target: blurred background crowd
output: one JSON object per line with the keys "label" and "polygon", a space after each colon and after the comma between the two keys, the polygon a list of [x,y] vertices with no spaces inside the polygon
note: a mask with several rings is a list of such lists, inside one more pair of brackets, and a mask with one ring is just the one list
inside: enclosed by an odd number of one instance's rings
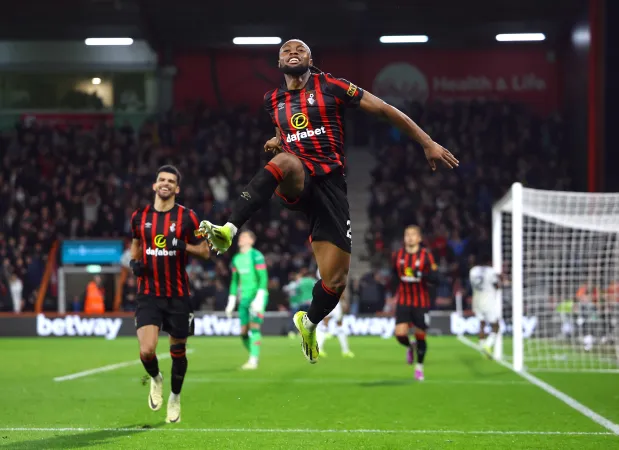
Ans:
{"label": "blurred background crowd", "polygon": [[[182,112],[174,112],[146,121],[142,126],[52,127],[24,121],[0,137],[0,262],[0,308],[4,311],[32,311],[46,262],[46,256],[54,240],[65,238],[123,238],[130,244],[130,217],[135,208],[153,201],[152,185],[157,167],[167,162],[177,165],[183,176],[178,201],[195,210],[198,217],[221,223],[226,221],[232,199],[270,157],[262,151],[263,143],[272,135],[272,125],[266,114],[253,114],[242,108],[213,111],[198,102]],[[491,205],[517,180],[528,186],[550,189],[570,189],[571,180],[567,162],[559,158],[564,136],[561,117],[534,115],[524,107],[504,102],[431,103],[424,106],[412,102],[404,109],[437,141],[455,153],[461,162],[459,170],[430,172],[422,152],[390,125],[378,121],[358,131],[363,137],[349,136],[349,142],[368,139],[377,163],[371,174],[369,221],[364,243],[358,243],[353,250],[370,262],[371,270],[350,280],[349,293],[352,312],[387,312],[391,305],[389,254],[400,246],[404,226],[417,223],[424,231],[424,244],[432,250],[438,262],[442,280],[436,290],[434,307],[452,309],[454,294],[468,291],[467,274],[479,250],[489,246]],[[314,273],[315,269],[304,218],[280,207],[274,200],[247,224],[257,235],[256,247],[265,254],[269,269],[270,310],[286,309],[289,301],[283,289],[299,271]],[[198,308],[222,310],[227,302],[229,275],[228,265],[231,252],[204,262],[193,259],[188,269]],[[129,311],[135,308],[135,280],[131,274],[125,281],[122,308]],[[54,287],[47,290],[46,309],[56,310]]]}

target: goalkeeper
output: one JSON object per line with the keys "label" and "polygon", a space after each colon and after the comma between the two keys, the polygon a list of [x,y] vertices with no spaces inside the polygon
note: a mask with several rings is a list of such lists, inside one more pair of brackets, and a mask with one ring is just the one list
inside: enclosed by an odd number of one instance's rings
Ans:
{"label": "goalkeeper", "polygon": [[241,327],[241,335],[243,344],[249,352],[249,360],[241,368],[245,370],[257,370],[261,343],[261,333],[260,329],[268,301],[267,285],[268,281],[265,259],[262,253],[253,248],[256,240],[255,234],[250,231],[243,231],[238,238],[239,252],[233,258],[231,264],[232,276],[226,313],[230,318],[235,308],[237,300],[240,296],[240,301],[238,310]]}

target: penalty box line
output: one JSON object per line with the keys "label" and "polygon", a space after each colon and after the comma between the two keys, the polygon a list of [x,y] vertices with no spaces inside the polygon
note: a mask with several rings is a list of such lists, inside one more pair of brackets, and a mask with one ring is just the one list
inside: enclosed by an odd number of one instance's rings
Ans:
{"label": "penalty box line", "polygon": [[107,428],[85,427],[6,427],[0,428],[0,432],[43,432],[66,433],[97,432],[123,433],[130,432],[160,432],[183,433],[272,433],[276,434],[295,433],[351,434],[393,434],[426,435],[507,435],[574,436],[616,436],[610,432],[588,432],[566,431],[522,431],[480,430],[476,431],[470,430],[419,430],[371,429],[293,429],[261,428]]}
{"label": "penalty box line", "polygon": [[[113,364],[107,365],[83,371],[63,376],[53,378],[53,381],[57,382],[61,382],[80,378],[100,373],[107,372],[130,366],[141,364],[141,359],[136,359],[138,360],[134,360]],[[170,355],[166,353],[167,354],[156,355],[159,360],[170,358]],[[193,353],[194,349],[187,349],[185,353]]]}
{"label": "penalty box line", "polygon": [[[494,360],[496,362],[517,374],[544,391],[590,419],[599,425],[610,431],[615,435],[619,435],[619,426],[608,419],[595,412],[568,395],[547,383],[525,371],[521,372],[517,372],[508,364],[500,360]],[[467,337],[463,336],[458,336],[458,340],[465,345],[475,350],[480,351],[479,347]]]}

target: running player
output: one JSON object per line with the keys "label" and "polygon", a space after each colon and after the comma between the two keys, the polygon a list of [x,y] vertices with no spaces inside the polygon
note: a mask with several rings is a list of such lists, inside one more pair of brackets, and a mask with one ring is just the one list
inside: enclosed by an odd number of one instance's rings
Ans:
{"label": "running player", "polygon": [[[426,333],[427,328],[426,315],[430,307],[430,298],[428,290],[428,283],[436,283],[438,279],[437,267],[434,258],[429,250],[421,246],[422,238],[421,231],[418,226],[408,226],[404,233],[404,247],[392,254],[393,279],[397,286],[396,326],[395,331],[396,339],[407,348],[407,364],[413,364],[415,349],[417,354],[417,363],[415,369],[415,380],[424,381],[424,373],[423,364],[427,350]],[[411,344],[409,337],[411,325],[415,330],[416,344]]]}
{"label": "running player", "polygon": [[319,353],[316,338],[316,326],[335,308],[347,284],[351,249],[351,228],[345,175],[344,138],[343,129],[345,110],[356,107],[388,120],[421,145],[432,170],[438,161],[450,168],[457,167],[458,161],[450,152],[434,141],[405,114],[352,83],[321,72],[314,67],[310,49],[303,41],[294,39],[287,42],[280,48],[278,65],[285,78],[285,84],[266,93],[264,97],[264,106],[269,113],[275,126],[275,136],[265,143],[264,150],[276,153],[273,159],[255,175],[232,206],[232,211],[228,222],[222,226],[214,225],[207,221],[201,221],[201,230],[207,235],[212,247],[219,253],[227,252],[238,229],[276,193],[287,208],[304,212],[310,222],[310,240],[317,263],[323,278],[314,286],[313,299],[308,312],[298,312],[294,317],[294,322],[302,337],[302,351],[310,363],[316,363]]}
{"label": "running player", "polygon": [[[328,327],[331,320],[334,320],[336,324],[335,333],[337,336],[340,344],[342,356],[346,358],[353,358],[354,354],[350,349],[348,341],[348,336],[343,326],[344,308],[348,306],[347,295],[346,297],[347,289],[345,289],[336,307],[324,318],[322,322],[317,328],[317,347],[321,349],[321,356],[328,356],[324,350],[324,343],[329,336]],[[320,273],[317,269],[317,278],[320,279]]]}
{"label": "running player", "polygon": [[130,267],[138,279],[138,295],[135,322],[140,349],[140,358],[146,371],[151,378],[151,383],[148,401],[149,407],[156,412],[161,408],[163,401],[163,378],[160,372],[156,351],[160,329],[169,333],[170,353],[172,360],[171,383],[171,393],[168,400],[166,422],[175,423],[181,420],[180,393],[187,369],[186,346],[187,337],[193,333],[193,315],[190,289],[186,268],[189,254],[205,259],[209,258],[209,248],[205,238],[199,237],[197,217],[193,211],[175,203],[175,199],[180,190],[181,175],[175,167],[166,164],[158,170],[153,188],[155,195],[154,203],[134,212],[131,219],[132,238]]}
{"label": "running player", "polygon": [[[472,301],[472,308],[475,315],[480,321],[479,342],[486,355],[491,358],[493,354],[494,347],[499,329],[500,309],[497,293],[500,286],[500,275],[493,269],[491,255],[488,253],[482,256],[481,261],[482,264],[474,266],[469,273],[469,277],[473,296]],[[486,324],[490,324],[491,328],[490,334],[486,337],[485,330]]]}
{"label": "running player", "polygon": [[240,295],[239,314],[241,326],[241,336],[243,344],[249,353],[249,360],[242,366],[242,370],[253,370],[258,368],[259,357],[262,337],[260,328],[264,318],[264,314],[268,300],[268,278],[265,259],[262,253],[254,248],[256,237],[252,231],[244,231],[240,233],[238,242],[239,252],[233,258],[231,263],[232,275],[228,303],[226,309],[226,313],[230,318],[236,306],[237,299]]}

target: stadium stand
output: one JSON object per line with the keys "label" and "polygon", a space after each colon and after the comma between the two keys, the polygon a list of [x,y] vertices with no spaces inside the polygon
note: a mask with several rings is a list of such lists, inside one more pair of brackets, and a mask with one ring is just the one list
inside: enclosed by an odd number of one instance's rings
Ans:
{"label": "stadium stand", "polygon": [[[225,221],[231,199],[267,158],[261,147],[273,128],[264,114],[257,117],[240,108],[215,113],[198,104],[187,113],[174,112],[146,122],[138,131],[127,125],[86,130],[51,128],[20,124],[0,138],[0,178],[2,223],[0,230],[0,311],[32,311],[50,247],[57,239],[83,237],[119,237],[130,239],[129,220],[133,209],[152,200],[151,186],[157,166],[171,162],[178,166],[183,176],[179,201],[216,223]],[[411,105],[408,112],[420,125],[461,159],[459,170],[430,173],[425,160],[406,138],[384,123],[376,124],[372,135],[379,164],[372,173],[371,201],[368,212],[371,225],[365,240],[373,271],[350,283],[353,312],[385,313],[390,307],[388,256],[400,243],[403,226],[416,222],[424,229],[425,241],[437,257],[443,280],[436,291],[435,308],[453,308],[454,291],[468,289],[466,275],[479,249],[489,245],[490,214],[491,203],[502,195],[515,178],[528,186],[551,189],[570,189],[571,183],[567,163],[559,158],[563,135],[560,117],[539,118],[519,106],[503,103],[471,103]],[[314,268],[305,220],[271,202],[270,206],[256,215],[248,225],[258,235],[257,248],[265,253],[270,274],[271,309],[284,309],[287,300],[281,289],[300,268]],[[188,270],[200,308],[222,310],[227,302],[229,253],[210,262],[192,262]],[[130,312],[135,306],[135,279],[129,275],[124,286],[122,308]],[[44,302],[45,310],[56,310],[55,290],[51,288]]]}
{"label": "stadium stand", "polygon": [[[195,210],[198,216],[221,222],[228,212],[229,201],[268,156],[260,150],[272,129],[270,121],[264,122],[239,109],[216,113],[197,105],[188,113],[174,113],[145,123],[138,131],[126,125],[116,129],[104,126],[89,130],[65,129],[19,125],[0,139],[0,185],[2,189],[0,243],[2,270],[0,281],[0,311],[32,311],[43,274],[49,249],[57,239],[84,237],[122,237],[130,240],[130,218],[134,208],[152,201],[152,184],[155,171],[162,164],[172,162],[178,166],[183,176],[179,201]],[[310,265],[311,254],[307,243],[307,230],[304,222],[272,202],[270,207],[260,212],[248,225],[258,235],[257,248],[265,252],[271,277],[269,286],[276,291],[288,281],[291,272]],[[197,298],[206,299],[204,307],[223,309],[229,275],[227,264],[230,253],[203,264],[193,262],[190,271]],[[132,310],[134,279],[130,275],[126,281],[123,309]],[[44,304],[46,310],[57,310],[54,289],[50,289]],[[276,293],[272,304],[286,299]],[[19,280],[23,285],[21,292],[14,286]],[[15,294],[18,307],[13,305],[11,291]]]}
{"label": "stadium stand", "polygon": [[544,189],[567,190],[573,188],[567,161],[560,158],[560,150],[563,146],[562,120],[557,116],[542,118],[530,113],[525,107],[513,104],[488,102],[444,103],[437,102],[422,109],[417,103],[409,106],[408,111],[413,119],[435,139],[456,154],[460,161],[459,170],[430,172],[420,150],[414,151],[412,144],[395,129],[384,125],[376,132],[375,141],[382,144],[376,147],[379,163],[372,173],[371,201],[368,210],[371,226],[367,231],[365,241],[374,271],[387,268],[390,252],[401,246],[402,230],[407,224],[419,224],[424,232],[424,244],[430,247],[438,262],[442,280],[436,291],[434,308],[454,309],[453,297],[456,291],[468,292],[468,273],[479,251],[490,248],[490,215],[493,202],[499,199],[514,181],[520,181],[526,186]]}

